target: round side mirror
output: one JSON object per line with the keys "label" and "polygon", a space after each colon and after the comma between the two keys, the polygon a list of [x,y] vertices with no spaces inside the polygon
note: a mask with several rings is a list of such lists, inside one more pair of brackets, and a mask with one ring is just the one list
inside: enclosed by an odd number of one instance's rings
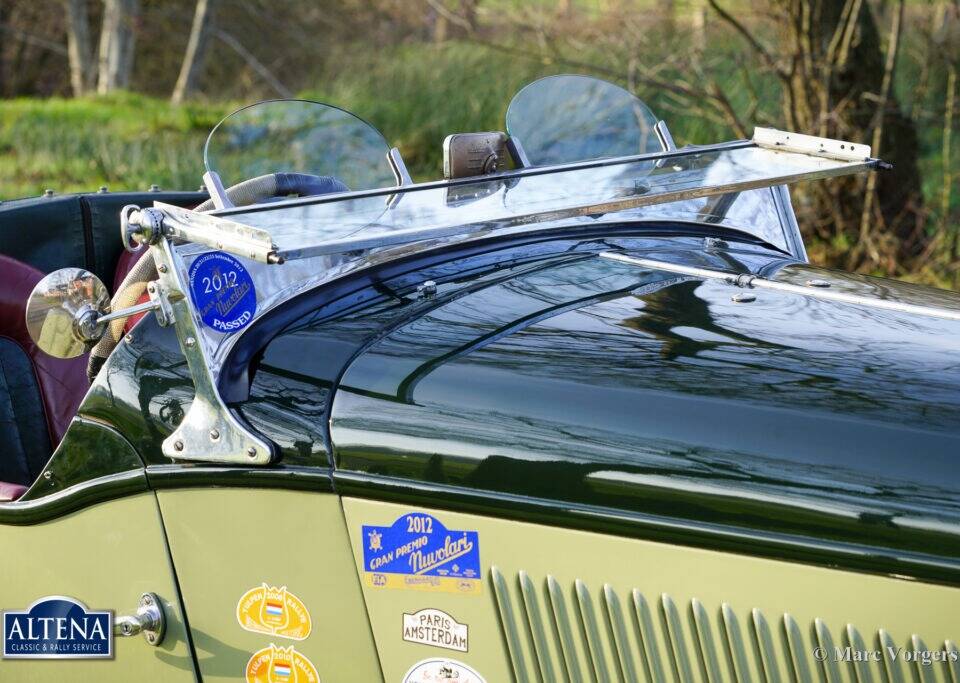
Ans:
{"label": "round side mirror", "polygon": [[26,323],[29,335],[39,348],[49,355],[59,358],[72,358],[87,352],[102,336],[106,325],[98,319],[109,311],[110,303],[109,293],[100,279],[88,271],[77,268],[65,268],[49,274],[36,285],[30,296],[26,309]]}

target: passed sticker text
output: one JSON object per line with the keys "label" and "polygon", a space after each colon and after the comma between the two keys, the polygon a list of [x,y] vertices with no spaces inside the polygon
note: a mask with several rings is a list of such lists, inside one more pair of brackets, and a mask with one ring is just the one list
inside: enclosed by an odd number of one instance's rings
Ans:
{"label": "passed sticker text", "polygon": [[203,323],[218,332],[225,333],[235,332],[243,328],[251,322],[256,312],[257,300],[253,280],[241,262],[231,255],[223,252],[211,252],[200,256],[191,264],[188,273],[191,296],[195,307]]}

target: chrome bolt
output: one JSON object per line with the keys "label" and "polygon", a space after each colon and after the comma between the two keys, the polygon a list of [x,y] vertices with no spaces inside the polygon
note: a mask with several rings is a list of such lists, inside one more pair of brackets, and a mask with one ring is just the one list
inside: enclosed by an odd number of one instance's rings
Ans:
{"label": "chrome bolt", "polygon": [[253,447],[251,447],[247,449],[247,455],[251,458],[255,458],[257,454],[257,449]]}
{"label": "chrome bolt", "polygon": [[158,192],[161,190],[160,189],[159,185],[155,184],[151,184],[149,190],[147,191],[152,192]]}
{"label": "chrome bolt", "polygon": [[211,429],[210,432],[210,436],[211,440],[217,440],[220,438],[220,434],[219,430],[215,429]]}
{"label": "chrome bolt", "polygon": [[149,293],[155,293],[156,289],[155,285],[152,283],[150,284],[149,284],[147,288]]}
{"label": "chrome bolt", "polygon": [[127,343],[132,343],[133,339],[132,334],[128,334],[130,333],[126,334],[124,338]]}
{"label": "chrome bolt", "polygon": [[142,597],[142,600],[143,604],[149,606],[153,604],[153,597],[148,594],[147,594]]}
{"label": "chrome bolt", "polygon": [[173,443],[174,450],[178,451],[182,451],[184,448],[184,444],[182,440],[178,440]]}
{"label": "chrome bolt", "polygon": [[45,189],[44,194],[45,197],[50,197],[54,196],[54,190],[52,189]]}
{"label": "chrome bolt", "polygon": [[421,298],[426,298],[434,296],[437,292],[437,285],[435,281],[428,280],[417,286],[417,295]]}
{"label": "chrome bolt", "polygon": [[50,470],[46,470],[43,474],[44,479],[48,480],[49,481],[53,479],[53,474]]}
{"label": "chrome bolt", "polygon": [[192,336],[191,337],[187,337],[184,342],[187,347],[191,347],[191,348],[195,345],[196,341]]}
{"label": "chrome bolt", "polygon": [[161,273],[167,273],[168,269],[168,267],[164,264],[160,264],[158,267],[158,271]]}
{"label": "chrome bolt", "polygon": [[105,185],[99,186],[98,193],[102,194],[107,193],[108,193],[108,187]]}
{"label": "chrome bolt", "polygon": [[731,300],[736,303],[748,303],[752,302],[756,300],[756,295],[750,293],[742,292],[734,295]]}

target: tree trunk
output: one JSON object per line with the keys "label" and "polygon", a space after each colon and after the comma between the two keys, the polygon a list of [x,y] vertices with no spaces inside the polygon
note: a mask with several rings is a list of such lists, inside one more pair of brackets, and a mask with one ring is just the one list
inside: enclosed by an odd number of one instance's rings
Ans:
{"label": "tree trunk", "polygon": [[68,51],[68,56],[70,68],[71,84],[74,96],[79,97],[85,94],[91,88],[93,73],[92,59],[88,17],[86,0],[66,0]]}
{"label": "tree trunk", "polygon": [[918,167],[917,134],[913,121],[903,114],[895,93],[891,92],[881,104],[885,68],[881,37],[869,4],[863,0],[830,1],[778,0],[786,18],[781,23],[783,51],[790,59],[784,68],[784,116],[788,129],[870,144],[877,126],[882,126],[879,146],[871,152],[894,165],[892,170],[879,173],[876,179],[876,206],[866,232],[860,230],[866,188],[863,178],[850,178],[813,185],[801,190],[809,222],[821,238],[851,249],[856,259],[847,261],[846,267],[883,266],[892,271],[898,261],[909,260],[923,248],[924,235],[918,228],[922,214],[921,178]]}
{"label": "tree trunk", "polygon": [[99,65],[98,92],[102,94],[108,93],[118,88],[128,87],[133,66],[135,39],[135,26],[139,11],[139,0],[105,0],[99,48]]}
{"label": "tree trunk", "polygon": [[197,80],[201,73],[209,35],[209,25],[212,19],[213,0],[197,0],[194,17],[185,55],[171,99],[173,103],[178,104],[195,90]]}

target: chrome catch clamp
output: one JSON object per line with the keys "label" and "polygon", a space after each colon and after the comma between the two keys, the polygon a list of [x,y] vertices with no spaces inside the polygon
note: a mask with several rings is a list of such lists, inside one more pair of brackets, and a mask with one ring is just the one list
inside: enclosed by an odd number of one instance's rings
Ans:
{"label": "chrome catch clamp", "polygon": [[134,252],[145,244],[156,244],[163,234],[163,212],[155,208],[141,208],[133,204],[122,207],[120,214],[120,219],[121,242],[127,252]]}
{"label": "chrome catch clamp", "polygon": [[153,646],[159,646],[164,639],[166,628],[166,618],[159,597],[154,593],[144,593],[140,598],[137,610],[134,615],[117,616],[114,621],[113,631],[115,636],[122,637],[131,637],[142,633],[147,643]]}

